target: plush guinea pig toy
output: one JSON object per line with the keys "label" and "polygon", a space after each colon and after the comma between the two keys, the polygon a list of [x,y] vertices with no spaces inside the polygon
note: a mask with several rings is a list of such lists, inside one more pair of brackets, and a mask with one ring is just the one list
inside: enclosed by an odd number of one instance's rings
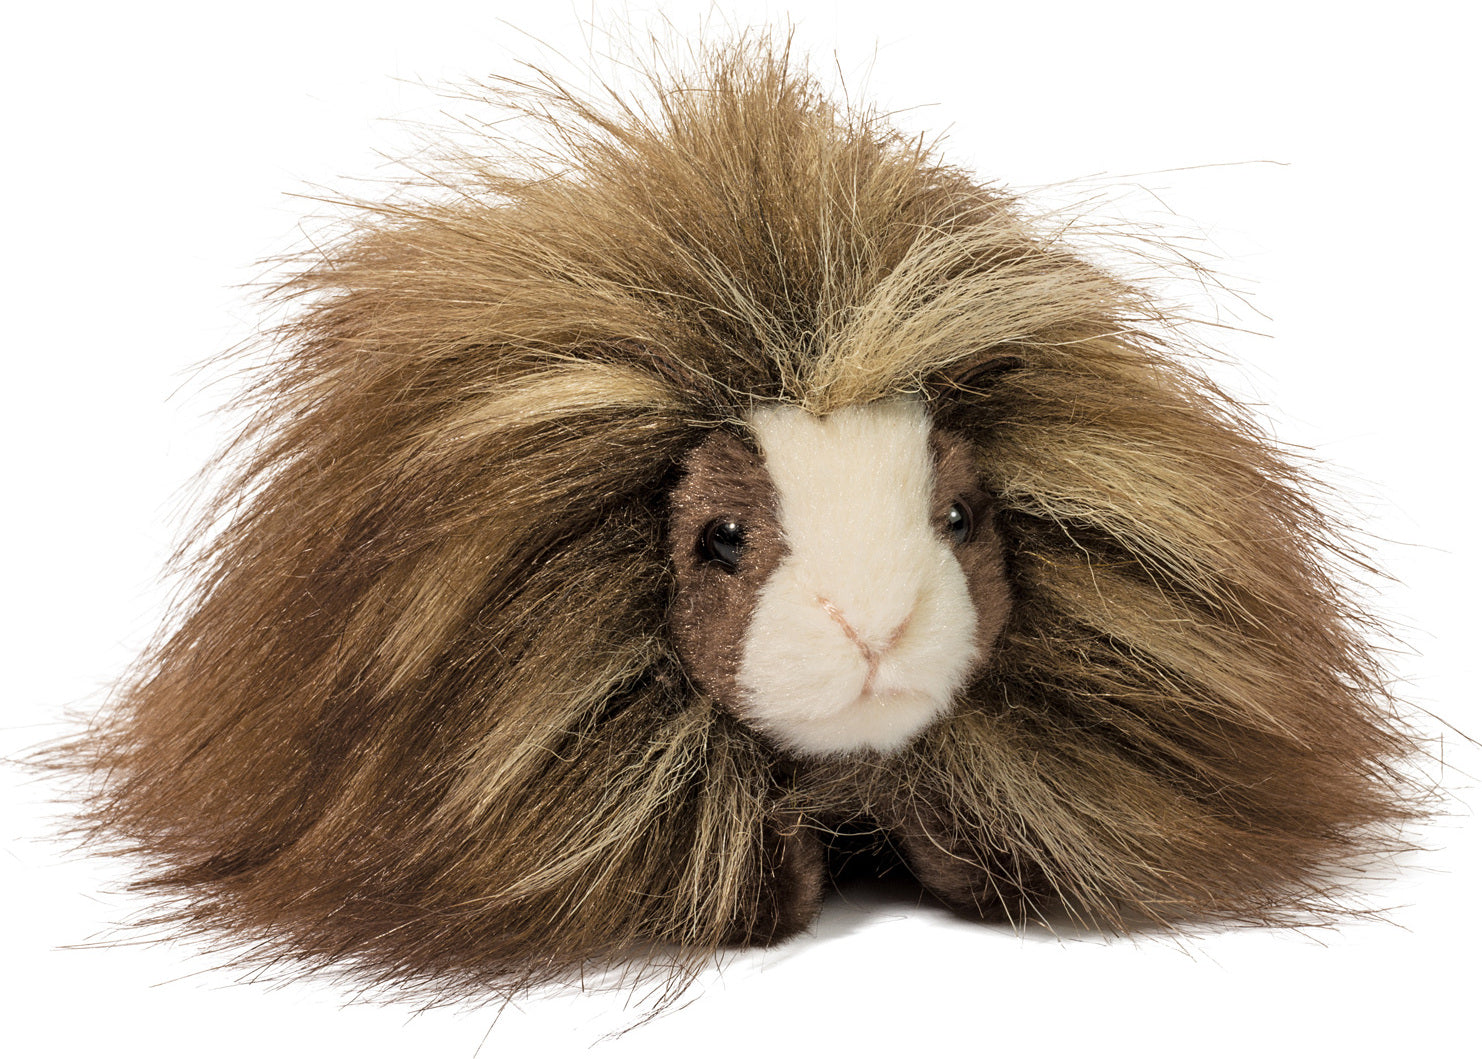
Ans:
{"label": "plush guinea pig toy", "polygon": [[469,158],[456,193],[362,212],[356,230],[317,254],[295,282],[301,302],[261,387],[240,470],[211,513],[221,529],[198,546],[196,593],[69,760],[96,777],[90,826],[148,864],[147,886],[182,927],[219,930],[285,956],[444,996],[570,975],[594,962],[776,942],[807,927],[847,854],[905,868],[936,899],[972,918],[1095,924],[1308,920],[1332,909],[1332,876],[1411,811],[1395,766],[1410,750],[1366,638],[1373,627],[1344,587],[1345,545],[1289,460],[1173,348],[1167,320],[1142,293],[1085,259],[1002,190],[978,182],[869,114],[834,106],[779,48],[749,44],[710,51],[688,78],[655,85],[654,103],[602,110],[554,88],[529,104],[561,147],[534,162]]}

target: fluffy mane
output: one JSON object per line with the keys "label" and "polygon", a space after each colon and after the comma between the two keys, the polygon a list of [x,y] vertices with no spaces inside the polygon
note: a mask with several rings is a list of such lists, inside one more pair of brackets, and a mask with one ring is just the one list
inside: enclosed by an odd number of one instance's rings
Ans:
{"label": "fluffy mane", "polygon": [[[1034,223],[1009,193],[977,182],[871,113],[834,104],[783,49],[753,41],[708,52],[687,76],[656,80],[652,104],[600,106],[548,86],[535,107],[561,146],[522,170],[470,156],[458,194],[364,212],[357,231],[316,255],[292,285],[302,300],[261,387],[247,463],[211,512],[222,528],[199,553],[195,591],[98,727],[66,752],[98,780],[88,825],[152,866],[147,881],[178,926],[228,930],[284,955],[442,997],[571,976],[596,962],[667,953],[686,963],[741,937],[798,929],[774,908],[775,832],[881,818],[946,821],[961,843],[942,853],[989,867],[1000,900],[981,911],[1022,921],[1057,915],[1116,930],[1138,922],[1309,919],[1332,910],[1331,870],[1374,847],[1376,830],[1409,812],[1394,764],[1411,750],[1367,641],[1374,628],[1342,584],[1346,547],[1293,463],[1167,343],[1167,322],[1147,298]],[[895,756],[790,763],[692,688],[666,631],[665,501],[687,452],[761,402],[788,400],[816,413],[905,394],[926,396],[939,418],[972,439],[1005,545],[1015,608],[991,667],[956,711]]]}

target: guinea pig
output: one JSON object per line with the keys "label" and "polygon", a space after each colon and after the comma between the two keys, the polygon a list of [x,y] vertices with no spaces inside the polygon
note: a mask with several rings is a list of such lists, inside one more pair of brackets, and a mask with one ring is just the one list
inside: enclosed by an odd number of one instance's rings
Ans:
{"label": "guinea pig", "polygon": [[552,154],[467,158],[453,194],[362,208],[353,232],[320,248],[288,287],[300,300],[257,387],[254,422],[196,548],[195,589],[100,720],[62,756],[94,782],[85,816],[94,839],[149,865],[141,882],[179,926],[252,941],[263,958],[351,970],[369,982],[454,996],[569,976],[596,962],[675,952],[687,967],[728,945],[773,943],[807,928],[847,853],[863,847],[966,917],[1022,923],[1068,921],[1109,929],[1215,921],[1302,922],[1342,909],[1333,873],[1376,850],[1415,807],[1400,766],[1413,749],[1370,641],[1376,627],[1347,587],[1348,541],[1312,497],[1302,470],[1183,356],[1170,319],[1147,294],[1087,258],[1005,191],[959,171],[870,111],[835,104],[784,50],[754,41],[712,49],[683,78],[654,80],[652,100],[605,109],[555,87],[523,103],[551,131]]}

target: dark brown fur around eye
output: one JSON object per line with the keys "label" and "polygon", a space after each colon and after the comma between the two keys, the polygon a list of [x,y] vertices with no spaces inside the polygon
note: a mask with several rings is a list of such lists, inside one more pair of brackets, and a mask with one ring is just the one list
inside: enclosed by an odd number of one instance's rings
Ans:
{"label": "dark brown fur around eye", "polygon": [[[535,96],[524,108],[554,131],[560,157],[469,160],[465,193],[361,211],[355,232],[308,257],[277,361],[260,380],[242,468],[207,516],[226,528],[195,545],[195,590],[95,726],[59,756],[94,781],[86,822],[93,839],[142,857],[167,921],[254,942],[261,957],[349,971],[363,983],[445,999],[578,976],[596,962],[648,957],[682,973],[727,943],[772,941],[806,926],[816,906],[830,830],[856,820],[888,830],[923,883],[960,911],[1023,921],[1058,915],[1113,930],[1137,923],[1312,921],[1346,905],[1331,872],[1375,851],[1416,805],[1397,767],[1413,749],[1370,643],[1378,628],[1349,588],[1352,546],[1311,495],[1302,470],[1192,367],[1168,355],[1167,318],[1140,292],[1069,249],[1064,231],[1042,232],[1014,197],[953,167],[873,113],[832,104],[782,50],[755,42],[711,50],[686,81],[656,81],[649,109],[606,112],[568,95]],[[752,457],[724,437],[755,402],[789,400],[814,413],[927,393],[954,434],[942,466],[992,496],[991,515],[962,559],[1004,571],[976,604],[994,648],[957,708],[890,759],[867,755],[804,766],[783,760],[724,710],[735,659],[694,645],[745,626],[744,604],[695,591],[698,522],[749,496],[748,579],[776,560]]]}
{"label": "dark brown fur around eye", "polygon": [[1012,604],[1001,539],[995,524],[992,497],[981,487],[977,453],[966,438],[939,430],[933,432],[932,445],[936,466],[935,491],[932,500],[932,512],[945,512],[955,500],[964,499],[974,512],[975,531],[971,540],[955,549],[955,556],[964,572],[978,622],[976,637],[980,659],[979,672],[991,662],[994,649],[1009,617]]}
{"label": "dark brown fur around eye", "polygon": [[[674,591],[669,613],[669,629],[686,672],[700,690],[733,710],[740,694],[736,682],[746,630],[750,626],[758,592],[787,552],[777,520],[775,491],[761,457],[736,435],[724,430],[716,432],[685,458],[682,476],[669,501],[669,551],[674,573]],[[745,527],[746,547],[734,572],[704,561],[694,544],[707,527],[720,516],[737,518]]]}

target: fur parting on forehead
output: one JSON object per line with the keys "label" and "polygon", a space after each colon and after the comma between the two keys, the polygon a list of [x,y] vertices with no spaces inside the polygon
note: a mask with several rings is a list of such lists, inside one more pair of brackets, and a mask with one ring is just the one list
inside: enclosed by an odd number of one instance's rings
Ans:
{"label": "fur parting on forehead", "polygon": [[977,659],[976,618],[964,574],[933,519],[935,468],[930,419],[919,402],[897,401],[848,408],[821,418],[791,406],[767,407],[753,414],[752,425],[776,492],[779,523],[789,553],[761,591],[738,673],[748,719],[793,749],[812,754],[897,750],[946,709]]}

